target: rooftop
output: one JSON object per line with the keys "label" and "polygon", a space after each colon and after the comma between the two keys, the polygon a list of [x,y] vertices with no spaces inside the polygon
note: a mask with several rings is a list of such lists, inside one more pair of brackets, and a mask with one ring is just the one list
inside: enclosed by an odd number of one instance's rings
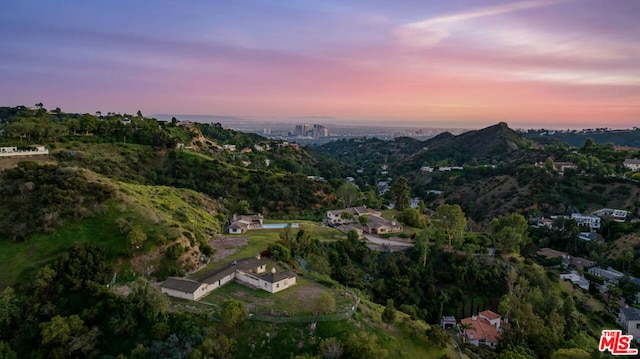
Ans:
{"label": "rooftop", "polygon": [[189,279],[173,277],[168,277],[161,285],[161,287],[180,291],[188,293],[193,293],[200,287],[201,283]]}
{"label": "rooftop", "polygon": [[621,308],[620,310],[621,312],[624,316],[627,321],[640,321],[640,310],[637,309],[632,307],[629,307],[625,308]]}
{"label": "rooftop", "polygon": [[297,277],[295,273],[291,271],[285,271],[283,272],[272,272],[262,275],[260,278],[266,281],[271,283],[275,283],[285,279]]}

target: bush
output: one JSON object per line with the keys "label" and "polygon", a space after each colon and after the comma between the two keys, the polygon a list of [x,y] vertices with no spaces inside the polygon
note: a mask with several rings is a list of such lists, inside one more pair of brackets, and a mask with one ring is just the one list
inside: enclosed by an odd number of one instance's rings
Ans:
{"label": "bush", "polygon": [[172,260],[176,260],[184,253],[184,249],[182,245],[179,243],[177,243],[167,248],[165,255],[166,258]]}
{"label": "bush", "polygon": [[214,254],[215,253],[215,249],[207,243],[201,243],[199,247],[202,254],[208,257]]}

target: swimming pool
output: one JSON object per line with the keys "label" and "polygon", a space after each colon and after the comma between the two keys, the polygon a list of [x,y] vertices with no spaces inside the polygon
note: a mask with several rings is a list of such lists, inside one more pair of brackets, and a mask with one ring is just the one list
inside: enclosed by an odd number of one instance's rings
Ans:
{"label": "swimming pool", "polygon": [[[284,228],[289,224],[285,223],[278,223],[276,224],[264,224],[263,223],[262,228],[267,229],[280,229]],[[292,223],[291,226],[293,228],[298,228],[298,224],[296,223]]]}

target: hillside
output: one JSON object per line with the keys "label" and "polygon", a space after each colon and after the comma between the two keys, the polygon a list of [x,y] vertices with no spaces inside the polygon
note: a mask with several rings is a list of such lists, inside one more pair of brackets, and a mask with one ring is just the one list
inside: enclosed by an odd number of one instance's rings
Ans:
{"label": "hillside", "polygon": [[[212,255],[212,248],[206,243],[219,234],[225,218],[218,203],[206,196],[191,190],[160,186],[147,186],[115,181],[90,171],[50,164],[39,165],[32,162],[22,162],[17,168],[4,171],[0,184],[4,200],[0,204],[2,230],[0,238],[4,250],[0,252],[1,261],[6,264],[0,272],[0,287],[17,284],[18,280],[29,276],[39,266],[55,260],[56,256],[69,249],[74,242],[88,242],[107,246],[109,259],[119,264],[118,272],[143,272],[152,267],[157,276],[178,273],[194,269],[200,265],[199,260],[202,254]],[[177,243],[181,244],[184,253],[171,261],[162,256],[165,249]],[[139,249],[132,246],[130,233],[139,228],[145,235]]]}
{"label": "hillside", "polygon": [[[19,107],[0,110],[0,147],[10,154],[35,142],[44,144],[51,154],[19,160],[0,158],[0,305],[0,351],[26,358],[114,357],[203,359],[207,357],[263,358],[319,355],[349,358],[435,358],[460,356],[451,345],[456,333],[442,331],[438,324],[443,315],[465,318],[487,309],[508,317],[512,325],[502,333],[501,344],[495,350],[461,343],[461,352],[472,357],[501,357],[516,353],[535,353],[541,359],[555,358],[570,350],[584,357],[597,355],[597,335],[616,322],[611,310],[621,297],[633,298],[637,290],[627,284],[600,297],[600,290],[581,292],[558,278],[566,269],[538,265],[535,255],[538,248],[547,246],[640,275],[637,242],[638,224],[604,221],[600,233],[607,241],[578,242],[578,225],[569,219],[550,229],[529,227],[526,220],[544,215],[591,211],[601,207],[628,209],[634,217],[640,210],[639,176],[621,165],[625,158],[638,156],[638,152],[591,143],[580,148],[533,145],[502,123],[456,136],[445,133],[423,142],[408,137],[387,141],[363,138],[335,142],[311,149],[226,129],[218,124],[169,123],[132,115],[71,114]],[[235,260],[260,254],[272,268],[297,272],[297,285],[273,295],[232,283],[195,303],[162,295],[155,281],[178,275],[198,280]],[[422,200],[417,209],[387,209],[384,216],[407,222],[400,237],[411,238],[412,247],[400,251],[374,250],[354,230],[345,234],[320,222],[327,209],[364,204],[376,210],[397,198],[409,200],[412,195]],[[220,235],[232,213],[257,213],[266,216],[266,223],[297,223],[296,228],[250,230],[242,235]],[[386,195],[378,191],[391,186]]]}
{"label": "hillside", "polygon": [[500,123],[480,130],[470,131],[454,136],[448,133],[439,135],[422,143],[423,148],[415,153],[406,155],[397,165],[396,173],[419,170],[423,166],[456,166],[486,164],[494,164],[498,162],[505,162],[516,159],[522,156],[524,151],[530,148],[530,142],[508,127],[507,123]]}
{"label": "hillside", "polygon": [[569,146],[580,147],[584,145],[587,139],[591,139],[598,144],[605,144],[609,143],[620,146],[640,148],[640,129],[636,128],[627,130],[614,130],[603,128],[598,129],[556,131],[554,130],[530,130],[523,132],[523,136],[534,141],[542,143],[553,141],[561,142]]}
{"label": "hillside", "polygon": [[340,158],[352,171],[360,167],[370,168],[375,167],[379,168],[385,164],[390,165],[390,172],[398,175],[412,171],[417,171],[424,166],[455,166],[485,164],[508,161],[519,158],[527,149],[531,148],[531,143],[519,134],[509,128],[506,123],[501,123],[479,130],[469,131],[456,136],[446,132],[424,141],[408,138],[399,138],[389,141],[385,141],[377,139],[357,139],[337,141],[311,148],[316,153],[336,159]]}

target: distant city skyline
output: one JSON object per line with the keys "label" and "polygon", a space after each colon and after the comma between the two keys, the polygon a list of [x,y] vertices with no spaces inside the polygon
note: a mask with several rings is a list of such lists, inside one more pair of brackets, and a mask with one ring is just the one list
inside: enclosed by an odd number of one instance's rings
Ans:
{"label": "distant city skyline", "polygon": [[342,123],[427,127],[480,128],[504,121],[514,128],[578,129],[603,127],[632,128],[640,122],[640,0],[581,0],[465,1],[406,0],[402,2],[341,0],[284,2],[247,1],[237,2],[202,2],[159,0],[93,2],[28,0],[0,2],[0,106],[45,104],[47,108],[59,107],[68,112],[109,112],[156,114],[196,114],[297,122],[304,118],[325,118]]}

